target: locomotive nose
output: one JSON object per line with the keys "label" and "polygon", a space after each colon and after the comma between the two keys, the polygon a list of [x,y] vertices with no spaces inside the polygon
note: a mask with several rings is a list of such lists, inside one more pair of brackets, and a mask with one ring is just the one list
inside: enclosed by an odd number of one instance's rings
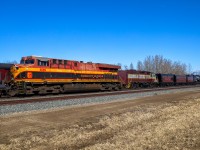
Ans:
{"label": "locomotive nose", "polygon": [[15,65],[11,67],[11,71],[12,73],[16,73],[19,68],[17,65]]}

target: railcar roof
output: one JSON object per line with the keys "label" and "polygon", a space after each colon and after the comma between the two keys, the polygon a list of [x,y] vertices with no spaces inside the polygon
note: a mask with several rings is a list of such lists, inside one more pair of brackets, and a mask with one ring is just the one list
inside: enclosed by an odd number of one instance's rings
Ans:
{"label": "railcar roof", "polygon": [[12,66],[15,64],[5,63],[0,63],[0,69],[4,69],[9,70],[11,67]]}

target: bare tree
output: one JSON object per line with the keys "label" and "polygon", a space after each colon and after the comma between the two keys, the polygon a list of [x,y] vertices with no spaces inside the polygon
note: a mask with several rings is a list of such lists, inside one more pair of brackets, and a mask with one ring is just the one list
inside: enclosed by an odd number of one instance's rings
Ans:
{"label": "bare tree", "polygon": [[164,59],[162,65],[162,73],[167,73],[165,74],[171,73],[172,69],[171,66],[172,68],[172,64],[171,60],[168,59]]}
{"label": "bare tree", "polygon": [[120,63],[116,63],[118,64],[116,65],[121,67],[121,71],[122,69],[122,64]]}
{"label": "bare tree", "polygon": [[[154,56],[147,56],[144,60],[143,62],[139,61],[138,60],[137,69],[139,70],[143,70],[152,72],[156,73],[160,73],[171,74],[169,73],[178,74],[185,74],[189,71],[187,71],[188,66],[185,64],[178,61],[176,61],[174,62],[169,59],[163,58],[164,57],[160,55],[156,55]],[[192,69],[189,69],[190,70]]]}
{"label": "bare tree", "polygon": [[131,63],[129,69],[132,70],[134,69],[133,63]]}
{"label": "bare tree", "polygon": [[137,70],[144,70],[143,63],[140,61],[138,61],[137,66]]}
{"label": "bare tree", "polygon": [[143,63],[145,71],[151,71],[150,68],[151,64],[150,60],[151,62],[150,57],[151,56],[147,56],[144,61]]}
{"label": "bare tree", "polygon": [[191,64],[188,64],[187,69],[187,74],[192,74],[192,68]]}
{"label": "bare tree", "polygon": [[124,69],[127,70],[128,70],[128,66],[126,65],[124,65]]}

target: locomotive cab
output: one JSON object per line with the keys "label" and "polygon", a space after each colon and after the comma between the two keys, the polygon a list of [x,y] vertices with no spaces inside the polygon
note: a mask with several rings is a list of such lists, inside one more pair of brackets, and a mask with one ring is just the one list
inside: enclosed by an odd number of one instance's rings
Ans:
{"label": "locomotive cab", "polygon": [[21,61],[20,62],[21,65],[26,65],[36,67],[40,66],[41,68],[41,66],[44,67],[49,67],[49,59],[47,58],[36,56],[38,57],[33,56],[29,56],[27,57],[22,57]]}
{"label": "locomotive cab", "polygon": [[22,58],[20,62],[20,64],[25,65],[30,65],[30,64],[34,65],[35,63],[35,59],[28,59]]}
{"label": "locomotive cab", "polygon": [[155,73],[151,73],[151,78],[153,79],[154,83],[158,83],[158,79]]}

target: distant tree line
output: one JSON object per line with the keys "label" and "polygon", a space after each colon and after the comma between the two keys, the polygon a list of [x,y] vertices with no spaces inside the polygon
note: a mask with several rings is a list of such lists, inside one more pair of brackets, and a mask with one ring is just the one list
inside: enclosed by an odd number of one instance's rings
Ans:
{"label": "distant tree line", "polygon": [[181,61],[173,61],[169,59],[167,59],[160,55],[156,55],[154,56],[148,56],[143,60],[145,61],[138,61],[137,66],[137,70],[141,70],[148,71],[156,73],[171,74],[175,74],[179,75],[184,74],[190,74],[191,72],[191,64],[187,65],[184,63],[179,62]]}
{"label": "distant tree line", "polygon": [[[162,55],[157,55],[153,56],[148,56],[142,61],[138,61],[137,64],[136,68],[137,70],[146,71],[157,73],[170,74],[175,74],[179,75],[186,74],[191,74],[192,72],[192,68],[190,64],[188,65],[184,64],[186,63],[182,63],[179,61],[173,61],[169,59],[164,58]],[[133,70],[134,68],[133,63],[131,63],[129,67],[126,65],[123,66],[123,68],[121,63],[118,63],[118,65],[122,67],[122,69],[129,70],[127,69]]]}

